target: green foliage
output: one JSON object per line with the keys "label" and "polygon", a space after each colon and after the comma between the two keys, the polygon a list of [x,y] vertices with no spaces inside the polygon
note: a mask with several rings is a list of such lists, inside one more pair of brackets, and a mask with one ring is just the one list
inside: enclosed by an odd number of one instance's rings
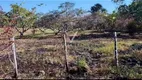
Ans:
{"label": "green foliage", "polygon": [[83,57],[77,61],[77,66],[80,68],[87,68],[88,66],[88,65],[86,61],[85,57]]}
{"label": "green foliage", "polygon": [[137,50],[142,50],[142,43],[135,43],[130,46],[132,48],[130,49]]}
{"label": "green foliage", "polygon": [[132,54],[137,60],[142,61],[142,44],[140,43],[135,43],[130,46],[130,47],[133,51],[131,52],[134,54]]}
{"label": "green foliage", "polygon": [[7,26],[9,25],[9,20],[8,15],[7,17],[5,12],[1,12],[0,15],[1,19],[0,17],[0,27]]}
{"label": "green foliage", "polygon": [[135,22],[130,22],[127,26],[127,28],[129,35],[134,36],[134,35],[137,31],[137,27]]}
{"label": "green foliage", "polygon": [[[32,8],[32,11],[30,11],[25,8],[21,7],[21,5],[16,4],[12,4],[11,6],[12,10],[6,14],[8,15],[6,16],[9,16],[9,18],[14,20],[16,23],[17,24],[13,23],[11,24],[14,25],[16,29],[20,34],[21,38],[22,37],[24,33],[32,27],[33,27],[35,20],[36,22],[37,17],[34,12],[35,12],[35,9],[37,8]],[[18,28],[23,28],[21,30]]]}
{"label": "green foliage", "polygon": [[11,11],[12,15],[10,16],[16,15],[17,18],[18,16],[18,20],[17,21],[19,26],[17,27],[27,26],[25,27],[32,26],[36,18],[35,14],[33,12],[29,11],[22,7],[16,4],[12,4],[11,6],[12,10]]}
{"label": "green foliage", "polygon": [[126,0],[111,0],[115,3],[121,3]]}
{"label": "green foliage", "polygon": [[[99,53],[103,53],[103,55],[105,55],[109,56],[114,54],[114,43],[112,42],[107,44],[106,44],[103,46],[98,47],[93,49],[93,51]],[[117,44],[118,50],[120,50],[125,49],[125,45],[124,47],[123,42],[119,42],[117,43],[118,45]]]}
{"label": "green foliage", "polygon": [[45,14],[40,18],[36,21],[36,25],[39,27],[44,27],[46,29],[51,29],[57,33],[64,31],[62,30],[69,31],[74,29],[77,27],[74,27],[74,23],[75,24],[77,20],[76,18],[77,16],[81,16],[84,12],[82,9],[76,8],[78,9],[74,8],[74,5],[76,4],[68,2],[64,2],[63,4],[62,2],[58,8],[58,10],[54,10],[49,12],[46,14]]}
{"label": "green foliage", "polygon": [[[38,30],[36,32],[34,35],[31,33],[27,33],[21,38],[26,39],[39,39],[46,38],[50,35],[54,35],[55,34],[54,31],[53,31],[50,29],[46,29],[45,28],[44,33]],[[15,37],[18,39],[21,37],[18,35]]]}
{"label": "green foliage", "polygon": [[62,9],[60,10],[67,12],[65,11],[71,10],[74,6],[76,4],[69,2],[64,2],[66,3],[61,3],[59,7],[57,8]]}
{"label": "green foliage", "polygon": [[142,68],[138,65],[137,65],[133,67],[130,67],[121,65],[117,68],[118,67],[111,67],[111,69],[110,69],[113,74],[116,74],[115,77],[119,77],[131,79],[141,79],[142,77],[142,73],[141,75],[142,71]]}
{"label": "green foliage", "polygon": [[55,10],[56,11],[51,11],[48,13],[42,16],[36,23],[37,26],[45,29],[48,28],[46,29],[51,29],[56,32],[57,30],[57,32],[61,30],[62,25],[60,19],[61,14],[60,16],[61,13],[59,11]]}
{"label": "green foliage", "polygon": [[132,55],[138,60],[142,62],[142,50],[137,51],[139,50],[134,50]]}
{"label": "green foliage", "polygon": [[74,8],[75,4],[70,2],[64,2],[63,4],[62,2],[58,8],[61,13],[60,14],[61,18],[60,19],[62,25],[61,29],[63,30],[61,31],[67,31],[65,32],[70,31],[76,28],[75,26],[74,28],[74,24],[78,21],[77,18],[77,17],[82,15],[84,12],[83,10],[78,8]]}
{"label": "green foliage", "polygon": [[91,12],[92,14],[97,13],[107,13],[107,10],[104,8],[103,7],[101,4],[98,3],[96,4],[95,5],[91,7]]}
{"label": "green foliage", "polygon": [[125,18],[123,19],[128,19],[129,22],[126,23],[128,23],[126,27],[127,27],[128,33],[133,36],[134,34],[134,33],[142,31],[142,25],[141,27],[142,17],[142,13],[141,15],[142,11],[142,1],[140,0],[133,0],[131,4],[129,5],[127,5],[123,4],[125,5],[120,5],[118,9],[118,12],[119,16]]}
{"label": "green foliage", "polygon": [[102,53],[106,55],[112,55],[114,51],[114,45],[108,45],[110,46],[106,46],[94,49],[95,52]]}
{"label": "green foliage", "polygon": [[106,24],[105,26],[107,27],[104,29],[109,30],[116,30],[116,26],[115,26],[117,18],[118,18],[118,13],[115,11],[113,11],[113,13],[103,17],[106,19],[105,25]]}
{"label": "green foliage", "polygon": [[128,13],[129,12],[128,7],[127,5],[120,5],[118,9],[118,13],[124,15]]}
{"label": "green foliage", "polygon": [[96,4],[95,5],[91,7],[91,12],[94,13],[100,11],[102,9],[102,5],[98,3]]}
{"label": "green foliage", "polygon": [[141,22],[142,16],[141,12],[142,14],[141,8],[142,10],[142,1],[140,0],[136,0],[138,1],[133,1],[131,5],[129,5],[129,13],[133,15],[134,16],[136,20]]}

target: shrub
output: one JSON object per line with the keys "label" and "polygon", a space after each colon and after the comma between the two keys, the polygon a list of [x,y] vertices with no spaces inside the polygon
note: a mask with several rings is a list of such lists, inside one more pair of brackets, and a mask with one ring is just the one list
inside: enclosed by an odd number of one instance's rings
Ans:
{"label": "shrub", "polygon": [[87,72],[90,72],[90,69],[85,58],[86,57],[84,57],[80,58],[77,62],[78,72],[79,74],[83,74]]}
{"label": "shrub", "polygon": [[137,50],[142,50],[142,44],[140,43],[135,43],[130,46],[132,48],[130,49]]}
{"label": "shrub", "polygon": [[118,67],[118,68],[113,66],[112,68],[111,66],[111,72],[116,75],[115,76],[114,78],[120,77],[123,78],[136,79],[141,79],[142,78],[142,74],[140,73],[142,73],[142,69],[137,65],[133,67],[123,66],[122,65]]}
{"label": "shrub", "polygon": [[135,50],[134,52],[133,50],[133,56],[137,59],[141,61],[142,64],[142,50],[138,51],[139,50]]}
{"label": "shrub", "polygon": [[131,22],[127,25],[127,29],[130,36],[134,36],[134,35],[137,31],[137,29],[136,22],[132,21],[134,22]]}
{"label": "shrub", "polygon": [[87,68],[88,66],[87,62],[86,61],[85,57],[82,58],[77,61],[77,66],[80,68],[84,67]]}

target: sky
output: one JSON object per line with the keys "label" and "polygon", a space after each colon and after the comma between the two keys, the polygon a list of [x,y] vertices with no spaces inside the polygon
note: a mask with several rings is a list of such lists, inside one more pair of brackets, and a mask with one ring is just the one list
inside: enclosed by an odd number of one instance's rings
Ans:
{"label": "sky", "polygon": [[[70,2],[75,3],[75,8],[81,8],[88,11],[89,9],[90,11],[90,7],[97,3],[103,4],[101,5],[110,13],[118,7],[118,5],[114,3],[110,0],[0,0],[0,6],[4,9],[2,10],[7,12],[11,10],[10,4],[14,4],[16,3],[21,4],[19,3],[24,3],[22,6],[27,9],[30,10],[32,9],[30,8],[36,7],[37,7],[37,8],[36,12],[39,13],[39,12],[46,13],[53,10],[57,10],[59,5],[62,3],[66,2]],[[131,3],[131,0],[125,0],[125,1],[124,3],[128,5],[129,4]],[[42,4],[40,3],[44,3],[44,5],[40,6],[40,7],[36,5]]]}

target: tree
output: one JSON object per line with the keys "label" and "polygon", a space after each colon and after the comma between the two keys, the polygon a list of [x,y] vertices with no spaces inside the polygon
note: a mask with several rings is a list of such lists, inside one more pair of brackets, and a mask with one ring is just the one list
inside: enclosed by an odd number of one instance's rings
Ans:
{"label": "tree", "polygon": [[[112,0],[113,2],[118,3],[122,3],[127,0]],[[142,0],[132,0],[130,1],[137,2]]]}
{"label": "tree", "polygon": [[78,27],[73,26],[77,23],[78,19],[79,21],[78,17],[82,15],[82,13],[83,15],[85,11],[81,9],[77,8],[74,8],[75,3],[74,5],[74,3],[66,2],[65,3],[61,3],[61,5],[60,5],[58,10],[54,10],[49,12],[46,14],[45,14],[39,19],[38,20],[36,23],[39,27],[41,27],[53,30],[55,33],[56,34],[61,33],[59,32],[64,32],[64,30],[67,32]]}
{"label": "tree", "polygon": [[116,24],[115,26],[116,22],[116,21],[118,17],[118,16],[117,12],[113,11],[113,13],[108,15],[107,17],[106,15],[107,23],[108,25],[107,30],[112,31],[116,30],[114,31],[118,30],[116,28]]}
{"label": "tree", "polygon": [[115,3],[122,3],[126,0],[111,0]]}
{"label": "tree", "polygon": [[71,22],[72,18],[74,15],[75,14],[72,14],[73,9],[74,5],[74,3],[66,2],[65,3],[61,3],[59,7],[59,10],[60,8],[62,15],[61,13],[62,18],[61,16],[62,22],[62,29],[63,35],[62,33],[63,37],[64,46],[65,56],[65,66],[66,70],[67,74],[66,72],[66,77],[68,78],[69,67],[68,66],[68,61],[67,57],[68,55],[67,42],[67,32],[69,29],[70,28],[71,28],[69,24]]}
{"label": "tree", "polygon": [[39,25],[39,29],[41,27],[42,28],[44,28],[47,29],[45,28],[53,30],[55,33],[56,34],[60,32],[61,30],[61,19],[60,21],[61,14],[60,16],[61,13],[59,11],[55,10],[54,11],[50,11],[50,12],[44,15],[40,18],[39,18],[37,22],[36,23],[38,27]]}
{"label": "tree", "polygon": [[45,28],[50,29],[56,32],[56,34],[59,33],[61,33],[64,43],[65,59],[66,65],[66,69],[68,73],[68,68],[67,53],[68,55],[67,46],[67,40],[68,34],[67,36],[68,31],[73,30],[75,28],[79,28],[74,26],[77,22],[78,20],[78,16],[80,16],[85,12],[81,9],[77,9],[79,8],[75,9],[74,6],[75,4],[74,3],[66,2],[65,3],[61,3],[59,7],[58,6],[58,10],[55,10],[51,11],[44,15],[39,19],[38,20],[36,24],[40,27],[41,27]]}
{"label": "tree", "polygon": [[98,4],[93,5],[90,9],[91,14],[84,17],[84,20],[82,17],[83,20],[81,21],[85,21],[81,23],[83,23],[84,26],[85,24],[84,29],[86,28],[87,29],[92,29],[90,30],[94,29],[92,30],[102,31],[104,29],[106,18],[105,20],[104,16],[107,15],[107,10],[104,8],[103,7],[101,4],[97,3]]}
{"label": "tree", "polygon": [[[121,16],[126,19],[130,19],[128,25],[126,26],[128,31],[130,35],[134,34],[134,33],[142,31],[142,25],[141,27],[142,23],[142,13],[141,15],[142,11],[141,12],[142,8],[142,1],[140,0],[134,0],[131,4],[127,6],[128,5],[120,5],[119,9],[118,7],[118,12],[119,16]],[[133,27],[129,26],[132,25],[133,25]],[[135,26],[135,30],[133,30],[134,28]]]}
{"label": "tree", "polygon": [[134,36],[134,34],[137,30],[137,27],[135,21],[131,21],[133,22],[130,22],[127,26],[128,33],[132,36]]}
{"label": "tree", "polygon": [[102,5],[98,3],[96,4],[95,5],[91,7],[91,13],[93,13],[97,12],[102,9]]}
{"label": "tree", "polygon": [[2,7],[0,7],[0,27],[4,27],[4,25],[7,26],[9,21],[8,22],[9,18],[6,16],[6,12],[3,11]]}
{"label": "tree", "polygon": [[[66,2],[65,3],[61,3],[59,7],[61,14],[61,19],[60,17],[61,25],[63,27],[61,27],[63,34],[62,33],[63,37],[62,35],[64,43],[65,58],[65,63],[67,75],[68,73],[69,71],[68,66],[68,62],[67,58],[68,54],[67,41],[68,34],[67,36],[68,31],[73,30],[74,29],[73,25],[75,24],[78,19],[77,20],[78,16],[81,16],[79,15],[84,13],[83,12],[81,9],[74,9],[74,5],[76,5],[74,3]],[[68,75],[65,76],[69,77],[68,76]]]}
{"label": "tree", "polygon": [[59,7],[58,7],[61,12],[61,17],[62,23],[61,21],[62,25],[62,28],[63,32],[66,32],[74,28],[72,26],[71,24],[74,22],[75,22],[77,14],[76,12],[78,12],[76,10],[78,9],[74,9],[74,5],[76,5],[74,3],[66,2],[65,3],[61,3]]}
{"label": "tree", "polygon": [[0,18],[1,16],[0,21],[0,27],[3,27],[5,21],[4,21],[6,18],[5,14],[1,11],[0,14]]}
{"label": "tree", "polygon": [[34,22],[35,22],[37,17],[36,16],[34,12],[35,12],[35,8],[32,8],[32,11],[26,10],[25,8],[21,7],[21,5],[16,4],[12,4],[11,6],[12,10],[10,12],[9,11],[7,15],[11,21],[13,18],[16,22],[17,23],[13,24],[16,30],[19,32],[21,38],[24,34],[24,33],[32,27],[33,27]]}
{"label": "tree", "polygon": [[124,4],[125,5],[120,5],[118,9],[118,13],[122,15],[127,14],[129,12],[128,7],[128,6]]}
{"label": "tree", "polygon": [[94,13],[100,12],[100,13],[104,12],[104,13],[108,11],[104,8],[103,7],[101,4],[98,3],[96,4],[95,5],[91,7],[91,11],[92,15]]}

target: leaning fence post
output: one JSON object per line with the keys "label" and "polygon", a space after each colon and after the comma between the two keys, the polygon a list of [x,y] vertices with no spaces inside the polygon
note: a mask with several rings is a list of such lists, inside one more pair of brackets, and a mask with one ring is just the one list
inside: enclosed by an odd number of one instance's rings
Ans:
{"label": "leaning fence post", "polygon": [[12,49],[14,60],[14,65],[15,73],[14,77],[17,78],[18,74],[17,62],[16,55],[16,50],[15,43],[15,39],[13,35],[12,40]]}
{"label": "leaning fence post", "polygon": [[67,55],[68,55],[67,45],[66,36],[66,32],[64,30],[63,37],[64,46],[65,58],[65,65],[66,71],[65,76],[66,74],[66,79],[70,78],[69,77],[68,72],[69,72],[68,63]]}
{"label": "leaning fence post", "polygon": [[75,33],[72,38],[70,42],[71,43],[72,43],[78,32],[79,31],[75,32]]}
{"label": "leaning fence post", "polygon": [[118,56],[117,43],[117,34],[118,33],[114,32],[114,46],[115,52],[114,50],[115,54],[115,58],[116,66],[120,65],[117,63],[119,63],[118,60]]}

